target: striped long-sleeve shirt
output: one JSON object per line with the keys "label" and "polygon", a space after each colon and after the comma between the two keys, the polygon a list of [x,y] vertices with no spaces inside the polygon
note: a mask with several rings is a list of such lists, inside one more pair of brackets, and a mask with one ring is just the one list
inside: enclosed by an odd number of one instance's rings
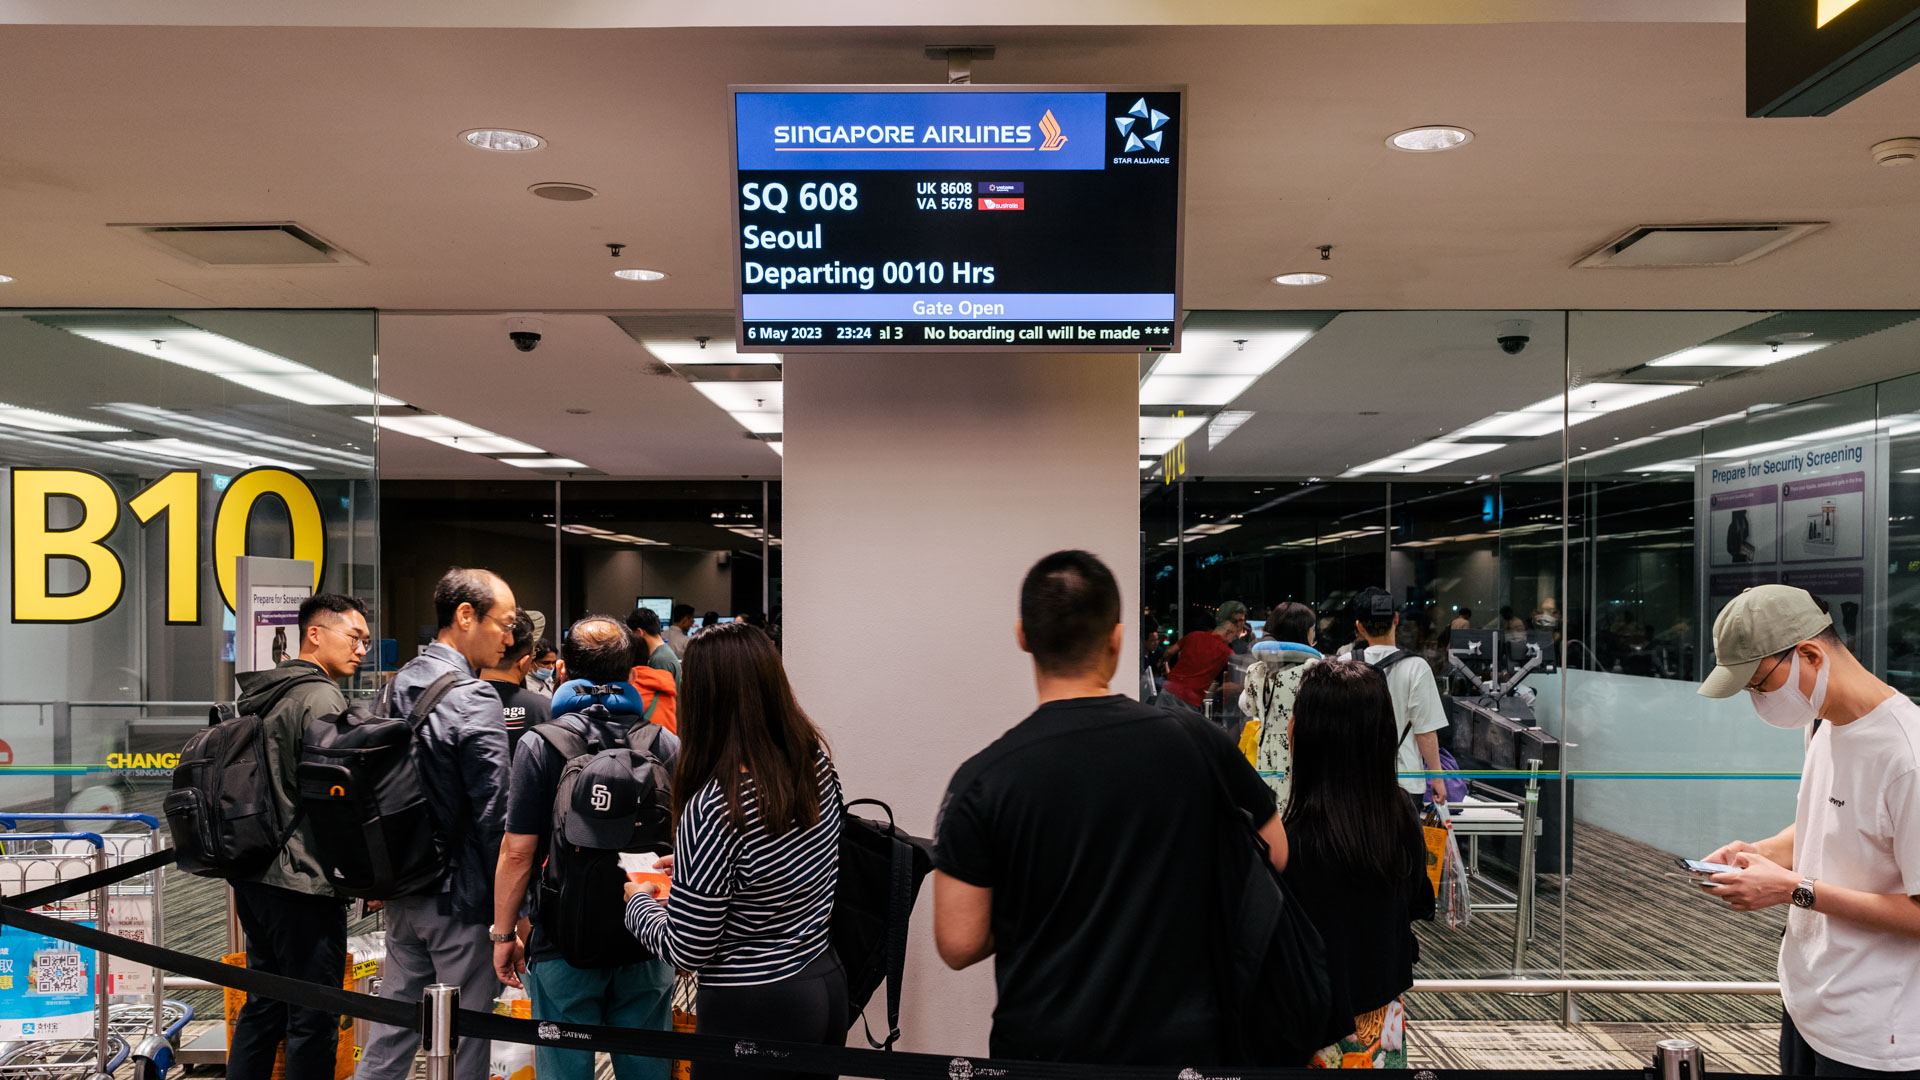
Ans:
{"label": "striped long-sleeve shirt", "polygon": [[777,982],[798,973],[828,947],[838,865],[842,794],[837,774],[823,748],[815,759],[821,812],[816,825],[770,837],[763,827],[751,778],[740,786],[747,829],[733,828],[719,781],[711,781],[688,802],[677,829],[670,901],[664,904],[643,893],[636,893],[625,908],[625,926],[651,951],[681,969],[698,972],[704,986],[749,986]]}

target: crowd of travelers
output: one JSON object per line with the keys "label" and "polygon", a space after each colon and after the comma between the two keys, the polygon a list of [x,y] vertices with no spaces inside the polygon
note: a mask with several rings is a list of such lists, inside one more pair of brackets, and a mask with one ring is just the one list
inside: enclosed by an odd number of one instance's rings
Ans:
{"label": "crowd of travelers", "polygon": [[[1146,645],[1167,676],[1144,701],[1111,691],[1130,650],[1118,582],[1095,555],[1063,550],[1038,561],[1020,583],[1015,640],[1032,661],[1036,708],[954,772],[932,828],[934,946],[952,969],[992,960],[997,991],[989,1043],[993,1057],[1123,1065],[1311,1064],[1322,1067],[1406,1068],[1408,1036],[1405,1002],[1420,955],[1412,925],[1436,909],[1422,815],[1447,813],[1437,741],[1448,720],[1429,668],[1398,644],[1399,613],[1386,590],[1368,589],[1331,617],[1294,602],[1274,606],[1254,635],[1244,603],[1222,603],[1214,627]],[[380,996],[414,1003],[430,983],[457,984],[468,1007],[486,1007],[504,987],[526,989],[535,1019],[668,1031],[677,971],[697,975],[696,1032],[839,1045],[849,1029],[848,976],[830,942],[845,799],[826,737],[796,699],[778,650],[777,618],[695,616],[690,606],[578,618],[553,642],[495,573],[455,567],[435,585],[436,637],[394,675],[381,704],[392,717],[418,715],[413,755],[447,858],[431,887],[383,899],[387,948]],[[1700,886],[1738,911],[1792,907],[1782,951],[1782,1072],[1801,1076],[1920,1071],[1920,710],[1852,657],[1819,599],[1772,584],[1739,596],[1716,619],[1708,697],[1748,692],[1765,723],[1810,732],[1794,823],[1775,837],[1721,846]],[[298,656],[240,678],[239,710],[262,717],[277,804],[294,826],[270,867],[233,885],[251,967],[337,986],[345,954],[346,916],[294,780],[306,725],[350,707],[336,682],[356,672],[373,640],[359,600],[319,594],[300,608]],[[1316,944],[1290,970],[1321,972],[1320,1020],[1281,1034],[1289,1061],[1249,1061],[1249,1005],[1225,993],[1236,952],[1224,928],[1239,910],[1221,860],[1247,850]],[[331,1078],[337,1016],[253,997],[236,1021],[228,1075],[265,1080],[284,1040],[287,1080]],[[377,1025],[357,1069],[366,1080],[402,1080],[413,1070],[417,1031]],[[538,1046],[538,1080],[587,1080],[592,1053]],[[731,1062],[697,1062],[695,1080],[759,1080],[785,1074]],[[619,1080],[667,1080],[669,1061],[615,1054]],[[488,1043],[462,1038],[453,1072],[463,1080],[487,1075]],[[648,873],[627,873],[634,853],[645,852]]]}

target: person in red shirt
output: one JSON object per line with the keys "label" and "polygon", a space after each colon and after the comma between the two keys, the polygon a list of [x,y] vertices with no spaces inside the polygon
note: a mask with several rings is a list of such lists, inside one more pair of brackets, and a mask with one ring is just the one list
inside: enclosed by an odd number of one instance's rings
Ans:
{"label": "person in red shirt", "polygon": [[1187,634],[1170,648],[1167,658],[1171,666],[1156,704],[1163,708],[1184,706],[1199,711],[1208,690],[1226,667],[1233,653],[1231,644],[1247,633],[1247,606],[1239,601],[1227,601],[1218,608],[1216,627],[1211,631],[1195,631]]}

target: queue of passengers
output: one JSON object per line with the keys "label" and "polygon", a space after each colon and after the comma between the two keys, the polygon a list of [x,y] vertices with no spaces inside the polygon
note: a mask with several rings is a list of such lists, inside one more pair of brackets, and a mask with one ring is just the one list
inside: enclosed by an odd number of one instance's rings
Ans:
{"label": "queue of passengers", "polygon": [[[1201,1067],[1237,1063],[1216,981],[1220,934],[1212,843],[1222,797],[1259,830],[1269,862],[1323,939],[1338,1023],[1307,1059],[1322,1067],[1406,1067],[1404,1000],[1418,952],[1411,926],[1435,908],[1417,807],[1446,801],[1443,781],[1399,776],[1439,771],[1434,735],[1445,723],[1431,679],[1394,655],[1395,610],[1383,589],[1357,600],[1346,661],[1322,651],[1329,622],[1297,603],[1275,608],[1233,691],[1256,736],[1245,746],[1196,707],[1245,630],[1245,606],[1224,605],[1215,633],[1180,640],[1161,699],[1147,703],[1110,691],[1127,649],[1118,582],[1093,554],[1063,550],[1038,561],[1020,584],[1015,640],[1032,659],[1036,709],[955,771],[934,824],[934,945],[953,969],[993,960],[997,994],[989,1046],[995,1058]],[[432,890],[385,900],[387,952],[380,996],[415,1003],[430,982],[460,985],[464,1002],[490,1002],[504,985],[526,987],[537,1019],[668,1031],[675,970],[698,975],[697,1033],[839,1045],[847,1032],[846,975],[830,944],[843,794],[827,740],[794,696],[772,635],[746,618],[688,629],[692,611],[575,620],[556,649],[536,635],[505,580],[485,570],[454,568],[435,586],[436,638],[392,679],[396,715],[442,675],[455,676],[418,731],[417,758],[438,820],[460,822],[447,872]],[[1800,589],[1764,585],[1735,598],[1715,623],[1716,666],[1701,694],[1749,693],[1763,722],[1811,731],[1795,823],[1770,839],[1726,844],[1707,858],[1734,866],[1703,885],[1737,911],[1792,906],[1779,964],[1783,986],[1782,1071],[1797,1076],[1920,1071],[1920,711],[1846,651],[1821,603]],[[335,986],[345,957],[345,909],[322,874],[303,825],[267,871],[234,887],[251,967]],[[354,673],[372,642],[363,606],[350,596],[316,595],[300,609],[298,657],[241,677],[241,709],[259,710],[276,765],[291,763],[307,720],[347,707],[334,681]],[[617,847],[652,826],[671,839],[661,884],[621,877],[604,886],[625,936],[588,955],[542,912],[556,844]],[[288,1080],[331,1078],[337,1017],[255,996],[238,1016],[228,1071],[237,1080],[267,1080],[276,1044],[285,1039]],[[412,1071],[417,1032],[378,1025],[357,1070],[368,1080],[400,1080]],[[540,1080],[587,1080],[592,1054],[538,1047]],[[462,1080],[486,1076],[489,1044],[462,1038],[453,1071]],[[669,1061],[614,1055],[619,1080],[667,1080]],[[733,1062],[695,1062],[697,1080],[781,1076]],[[631,749],[631,768],[594,759],[575,777],[575,747]],[[290,815],[300,799],[289,768],[275,768],[276,798]],[[552,668],[545,709],[513,692]]]}

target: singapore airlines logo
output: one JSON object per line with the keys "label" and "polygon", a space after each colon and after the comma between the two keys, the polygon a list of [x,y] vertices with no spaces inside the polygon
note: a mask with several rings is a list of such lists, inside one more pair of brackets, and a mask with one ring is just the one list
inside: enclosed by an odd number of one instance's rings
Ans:
{"label": "singapore airlines logo", "polygon": [[[1158,152],[1162,150],[1165,133],[1162,129],[1169,120],[1169,116],[1157,110],[1149,109],[1142,96],[1128,111],[1128,115],[1114,118],[1118,131],[1128,137],[1123,152],[1132,152],[1148,149]],[[1144,135],[1134,129],[1136,124],[1146,121],[1148,126]]]}
{"label": "singapore airlines logo", "polygon": [[1068,141],[1053,113],[1048,109],[1044,114],[1039,123],[1039,127],[1045,138],[1038,150],[1045,151],[1056,151],[1062,148]]}

